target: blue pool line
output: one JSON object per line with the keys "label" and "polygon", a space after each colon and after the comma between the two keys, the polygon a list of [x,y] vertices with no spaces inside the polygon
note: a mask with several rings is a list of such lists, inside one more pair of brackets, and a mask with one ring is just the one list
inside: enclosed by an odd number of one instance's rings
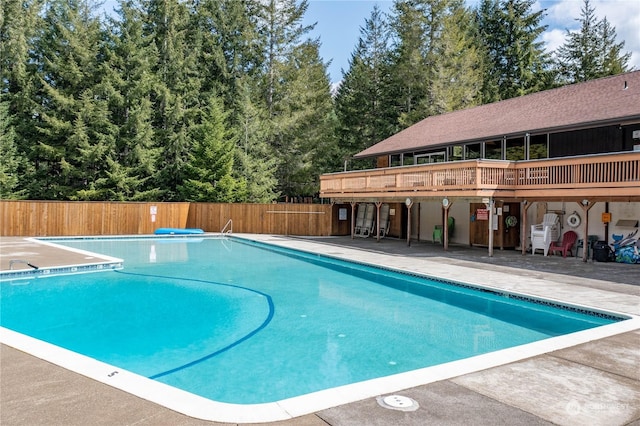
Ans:
{"label": "blue pool line", "polygon": [[116,270],[115,272],[126,275],[139,276],[176,280],[180,280],[204,283],[236,288],[256,293],[266,298],[269,308],[269,313],[261,325],[251,332],[234,342],[216,351],[205,356],[175,368],[150,376],[149,379],[156,379],[191,367],[203,362],[229,350],[252,337],[265,328],[270,323],[274,316],[275,309],[273,301],[270,295],[256,290],[240,286],[204,280],[187,278],[158,275],[127,272]]}

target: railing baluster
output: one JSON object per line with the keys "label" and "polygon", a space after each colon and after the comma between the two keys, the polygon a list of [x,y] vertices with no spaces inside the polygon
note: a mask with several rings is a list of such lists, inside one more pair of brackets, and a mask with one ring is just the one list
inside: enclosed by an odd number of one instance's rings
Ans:
{"label": "railing baluster", "polygon": [[560,188],[587,188],[596,185],[601,186],[606,183],[618,187],[637,186],[640,176],[640,153],[635,152],[607,155],[606,154],[579,158],[536,160],[529,162],[518,162],[514,163],[491,160],[474,160],[452,163],[442,163],[404,167],[398,170],[390,168],[338,173],[332,176],[323,175],[321,179],[321,193],[328,197],[334,194],[354,194],[370,191],[414,191],[419,188],[445,189],[449,191],[457,190],[498,189],[538,189],[546,187]]}

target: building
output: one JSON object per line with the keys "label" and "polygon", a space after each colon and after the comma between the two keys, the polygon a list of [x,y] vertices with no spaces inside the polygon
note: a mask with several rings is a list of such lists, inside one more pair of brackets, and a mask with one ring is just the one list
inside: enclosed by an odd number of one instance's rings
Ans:
{"label": "building", "polygon": [[569,229],[575,231],[581,240],[587,235],[593,240],[611,241],[614,235],[629,235],[637,230],[640,217],[640,71],[635,71],[427,118],[359,153],[355,157],[376,159],[377,168],[363,171],[350,171],[322,175],[320,195],[338,204],[347,204],[349,227],[353,235],[359,203],[372,203],[377,206],[378,218],[381,205],[389,204],[390,220],[389,235],[410,239],[431,240],[436,225],[441,226],[450,216],[455,218],[455,232],[449,236],[445,226],[444,247],[450,242],[499,248],[517,248],[525,252],[530,247],[531,225],[541,223],[544,213],[553,212],[559,216],[560,236]]}

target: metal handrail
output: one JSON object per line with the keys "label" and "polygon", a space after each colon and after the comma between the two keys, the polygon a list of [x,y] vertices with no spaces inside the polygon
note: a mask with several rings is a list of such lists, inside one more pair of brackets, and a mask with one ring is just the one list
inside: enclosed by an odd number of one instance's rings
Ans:
{"label": "metal handrail", "polygon": [[20,259],[14,259],[9,261],[9,269],[12,270],[13,270],[13,265],[14,263],[18,263],[25,264],[30,267],[37,270],[39,267],[32,264],[29,261]]}
{"label": "metal handrail", "polygon": [[[233,231],[233,224],[232,219],[229,219],[223,228],[222,227],[221,233],[226,233],[231,234]],[[226,228],[229,227],[229,229]]]}

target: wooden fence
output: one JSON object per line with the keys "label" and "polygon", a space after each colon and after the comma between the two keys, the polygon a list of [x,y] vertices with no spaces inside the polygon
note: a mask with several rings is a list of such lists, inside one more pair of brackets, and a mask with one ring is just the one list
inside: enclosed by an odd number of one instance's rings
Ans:
{"label": "wooden fence", "polygon": [[337,224],[337,208],[329,204],[233,204],[197,203],[105,202],[20,201],[19,201],[0,201],[0,236],[64,236],[95,235],[126,235],[151,234],[158,228],[200,228],[208,232],[220,232],[230,218],[233,224],[233,232],[267,234],[320,236],[345,234],[345,227]]}

